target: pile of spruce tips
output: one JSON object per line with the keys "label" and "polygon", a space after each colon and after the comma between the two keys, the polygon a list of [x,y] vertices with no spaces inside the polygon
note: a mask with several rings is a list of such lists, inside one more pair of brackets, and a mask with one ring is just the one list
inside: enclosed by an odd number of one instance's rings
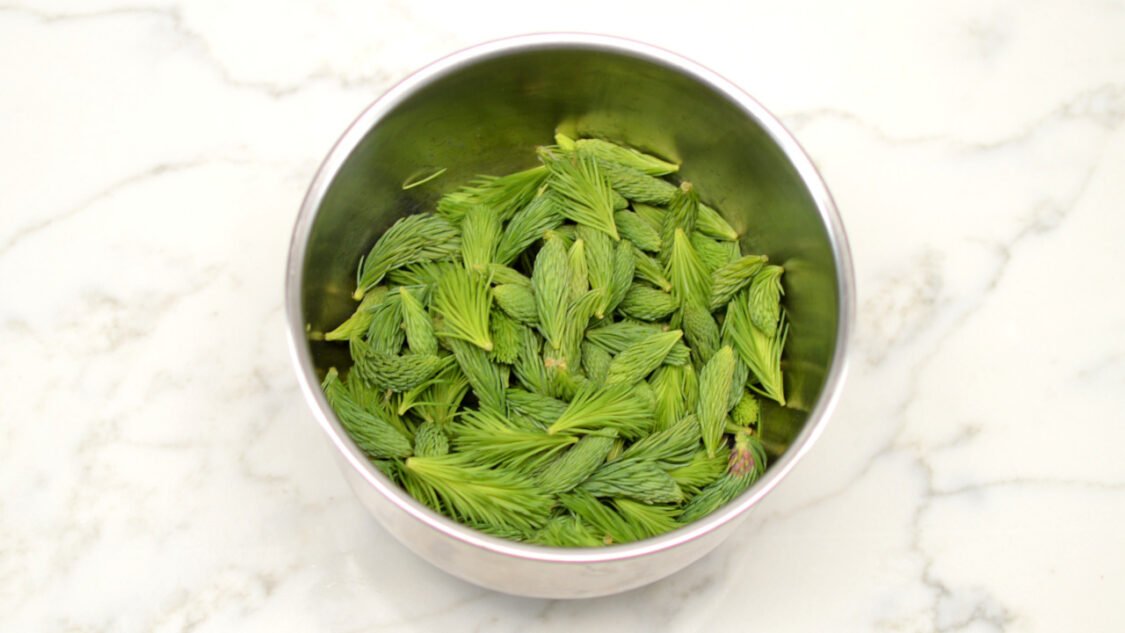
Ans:
{"label": "pile of spruce tips", "polygon": [[501,177],[480,177],[440,198],[435,212],[406,216],[388,228],[358,265],[355,313],[324,339],[347,342],[354,363],[345,378],[332,368],[322,386],[344,429],[380,470],[425,505],[468,526],[502,538],[553,546],[594,546],[635,541],[670,531],[715,511],[749,487],[766,469],[766,454],[761,443],[759,396],[785,404],[780,360],[788,329],[780,302],[782,269],[762,255],[742,254],[735,230],[684,181],[678,186],[663,178],[678,171],[678,165],[607,141],[556,136],[556,145],[538,148],[539,166]]}

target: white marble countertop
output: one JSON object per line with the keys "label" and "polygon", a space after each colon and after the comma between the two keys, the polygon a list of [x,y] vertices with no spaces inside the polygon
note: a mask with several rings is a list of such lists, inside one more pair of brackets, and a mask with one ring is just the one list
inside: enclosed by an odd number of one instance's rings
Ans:
{"label": "white marble countertop", "polygon": [[[494,3],[375,2],[257,3],[88,0],[25,1],[0,5],[0,190],[0,631],[975,631],[1125,631],[1125,299],[1125,6],[1120,2],[891,2],[691,3],[672,12],[647,3],[576,2],[506,8]],[[621,596],[582,602],[551,602],[500,596],[445,576],[394,543],[354,500],[295,387],[283,335],[282,276],[291,225],[312,172],[346,124],[394,81],[442,54],[492,37],[538,30],[608,31],[671,48],[723,73],[756,96],[790,126],[823,171],[850,233],[857,270],[859,317],[852,368],[839,411],[810,455],[718,552],[667,580]]]}

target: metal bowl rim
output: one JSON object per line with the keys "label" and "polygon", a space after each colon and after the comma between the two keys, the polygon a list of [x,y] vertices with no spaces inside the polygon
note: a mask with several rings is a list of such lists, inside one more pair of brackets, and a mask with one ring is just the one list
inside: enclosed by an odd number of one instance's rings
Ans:
{"label": "metal bowl rim", "polygon": [[[489,41],[445,56],[405,78],[368,106],[346,130],[321,164],[304,198],[292,234],[286,271],[285,296],[289,349],[301,390],[319,424],[348,464],[371,486],[398,508],[431,529],[470,546],[521,559],[564,564],[592,564],[626,560],[670,550],[708,534],[749,511],[784,478],[820,436],[842,390],[855,311],[854,273],[847,238],[833,199],[811,160],[787,129],[754,98],[718,74],[669,50],[621,37],[584,33],[536,33]],[[520,543],[490,536],[437,514],[417,501],[373,466],[346,434],[325,399],[313,367],[301,305],[304,264],[309,235],[325,193],[349,155],[375,125],[418,90],[451,73],[489,59],[533,50],[595,50],[616,55],[630,56],[673,69],[704,84],[736,104],[765,131],[793,165],[813,199],[826,228],[836,267],[836,285],[839,299],[836,344],[821,393],[801,432],[778,462],[772,465],[762,478],[736,500],[704,518],[669,533],[641,541],[598,548],[560,548]]]}

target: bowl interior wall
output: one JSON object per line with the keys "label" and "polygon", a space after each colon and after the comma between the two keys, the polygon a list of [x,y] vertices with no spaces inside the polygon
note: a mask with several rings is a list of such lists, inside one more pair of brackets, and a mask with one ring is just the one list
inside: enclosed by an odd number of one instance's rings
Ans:
{"label": "bowl interior wall", "polygon": [[[820,392],[835,349],[840,300],[828,230],[799,174],[765,129],[732,100],[676,68],[617,51],[544,48],[478,60],[439,77],[403,100],[371,129],[346,160],[325,193],[309,238],[302,296],[304,318],[313,330],[328,331],[355,310],[351,297],[358,260],[386,228],[405,214],[433,209],[437,197],[478,174],[503,174],[536,164],[535,146],[553,143],[554,131],[611,138],[683,163],[679,177],[691,181],[705,202],[720,210],[741,235],[745,253],[763,253],[786,268],[784,283],[791,330],[784,361],[789,408],[766,407],[764,429],[772,453],[781,452],[797,436]],[[350,365],[345,345],[313,342],[312,355],[318,371]],[[404,180],[445,167],[444,175],[417,188],[402,190]]]}

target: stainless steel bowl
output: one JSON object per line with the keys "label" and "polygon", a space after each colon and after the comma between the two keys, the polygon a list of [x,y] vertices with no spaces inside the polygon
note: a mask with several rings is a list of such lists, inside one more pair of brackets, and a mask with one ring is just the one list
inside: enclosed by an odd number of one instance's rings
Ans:
{"label": "stainless steel bowl", "polygon": [[[293,234],[286,278],[286,299],[291,350],[300,384],[313,413],[335,448],[349,483],[367,508],[392,534],[421,557],[453,575],[499,591],[534,597],[573,598],[607,595],[651,583],[701,558],[730,534],[753,507],[785,477],[818,437],[839,394],[854,309],[853,275],[844,231],[829,193],[809,159],[784,127],[757,102],[717,74],[667,51],[627,40],[593,35],[547,34],[517,37],[480,45],[437,61],[391,89],[359,116],[328,155],[305,196]],[[556,127],[576,135],[596,135],[616,139],[683,162],[682,175],[739,230],[746,251],[765,253],[785,266],[786,303],[792,323],[785,364],[789,408],[766,407],[763,428],[774,458],[768,472],[741,497],[708,517],[666,535],[635,543],[599,548],[560,549],[516,543],[487,536],[439,516],[411,498],[374,468],[346,435],[318,386],[326,367],[350,364],[343,346],[308,341],[307,328],[323,331],[339,323],[355,308],[351,297],[357,260],[396,218],[432,208],[438,194],[480,173],[503,174],[535,164],[534,146],[551,143]],[[404,180],[442,167],[448,172],[428,185],[403,191]]]}

